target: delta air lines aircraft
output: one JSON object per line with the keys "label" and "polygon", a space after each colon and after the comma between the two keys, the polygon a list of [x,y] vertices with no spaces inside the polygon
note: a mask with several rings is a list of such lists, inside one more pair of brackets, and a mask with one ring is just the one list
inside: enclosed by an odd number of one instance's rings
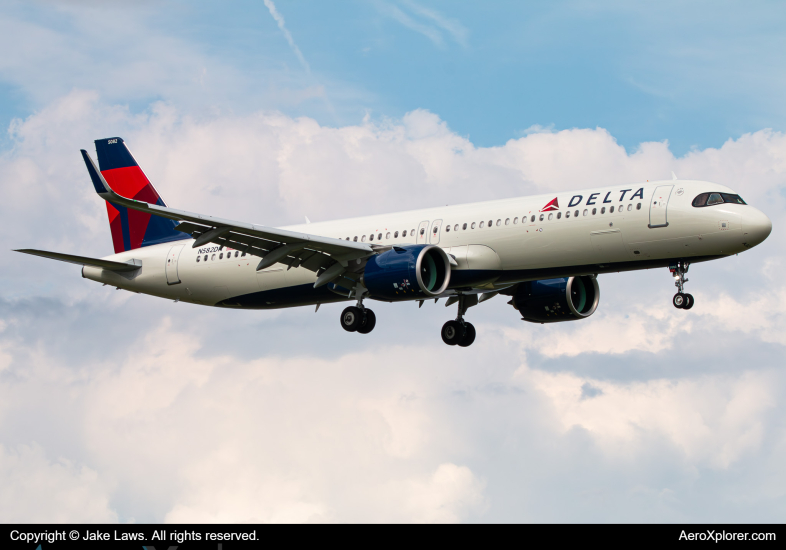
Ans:
{"label": "delta air lines aircraft", "polygon": [[426,209],[279,228],[226,219],[169,208],[147,178],[121,138],[95,140],[98,167],[85,150],[80,151],[97,194],[106,202],[115,254],[100,259],[29,249],[18,251],[83,266],[82,277],[121,289],[195,304],[236,309],[270,309],[348,301],[355,303],[344,309],[339,320],[346,331],[368,334],[376,325],[375,313],[365,305],[367,300],[405,302],[446,299],[446,306],[456,304],[457,316],[443,325],[441,335],[445,344],[466,347],[473,343],[477,331],[465,318],[468,309],[500,294],[506,296],[525,322],[548,323],[585,319],[597,310],[600,295],[597,275],[612,272],[668,267],[675,280],[674,307],[688,311],[694,304],[693,295],[683,292],[690,263],[717,259],[743,252],[766,240],[772,229],[771,220],[728,187],[704,181],[671,180]]}

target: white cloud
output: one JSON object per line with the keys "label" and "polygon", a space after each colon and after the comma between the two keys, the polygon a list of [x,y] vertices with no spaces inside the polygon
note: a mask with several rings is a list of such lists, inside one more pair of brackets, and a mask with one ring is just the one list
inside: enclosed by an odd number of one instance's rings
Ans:
{"label": "white cloud", "polygon": [[[708,465],[714,468],[728,468],[745,454],[758,450],[764,439],[763,417],[776,403],[772,373],[748,372],[738,376],[690,378],[686,380],[653,380],[642,383],[623,384],[586,378],[571,374],[554,374],[531,370],[523,367],[516,376],[527,380],[547,396],[565,431],[577,426],[590,431],[603,451],[634,460],[644,451],[640,440],[659,434],[682,451],[688,462],[696,466]],[[597,396],[582,399],[582,388],[587,384],[600,391]]]}
{"label": "white cloud", "polygon": [[4,488],[0,493],[0,515],[7,523],[28,523],[32,522],[53,523],[106,523],[117,522],[118,518],[110,503],[111,496],[107,482],[95,471],[62,458],[54,462],[48,460],[40,446],[20,446],[15,449],[9,449],[0,444],[0,484]]}
{"label": "white cloud", "polygon": [[381,0],[376,0],[375,4],[380,13],[395,20],[407,28],[424,36],[433,42],[435,46],[442,49],[446,48],[445,40],[440,29],[446,32],[460,45],[467,48],[469,31],[461,22],[454,18],[447,17],[436,10],[425,7],[411,0],[404,1],[402,5],[409,9],[409,14],[397,5]]}
{"label": "white cloud", "polygon": [[[713,479],[725,488],[734,469],[746,471],[746,502],[757,502],[783,485],[782,381],[772,358],[782,354],[786,297],[777,289],[785,243],[777,228],[768,241],[739,258],[692,266],[690,285],[698,303],[691,312],[676,312],[668,302],[673,285],[666,271],[601,276],[601,309],[587,321],[554,325],[523,324],[501,297],[469,310],[479,332],[477,343],[465,351],[445,347],[438,338],[439,325],[454,314],[440,306],[376,305],[379,327],[364,340],[337,327],[338,306],[313,311],[245,312],[208,310],[115,291],[80,279],[77,269],[0,251],[4,267],[0,356],[0,422],[6,472],[20,471],[22,454],[70,458],[67,463],[37,459],[40,469],[101,494],[93,517],[178,521],[440,521],[588,518],[598,512],[630,520],[703,518],[697,511],[754,510],[738,500],[709,500],[690,508],[694,479]],[[122,135],[169,205],[238,219],[279,225],[309,217],[318,220],[451,203],[667,177],[671,172],[730,185],[782,224],[786,135],[765,130],[675,159],[666,143],[646,143],[630,155],[603,128],[532,133],[495,148],[477,147],[434,114],[418,109],[401,118],[333,128],[268,110],[245,116],[218,114],[194,118],[163,102],[141,113],[102,101],[95,92],[75,90],[12,127],[13,148],[0,155],[2,238],[13,247],[32,246],[93,256],[111,251],[104,208],[93,192],[77,150],[98,137]],[[633,507],[624,499],[633,491],[661,508]],[[23,451],[35,441],[42,450]]]}
{"label": "white cloud", "polygon": [[271,15],[284,35],[290,47],[304,69],[308,73],[310,73],[310,67],[286,26],[283,16],[278,12],[275,5],[272,0],[263,0]]}

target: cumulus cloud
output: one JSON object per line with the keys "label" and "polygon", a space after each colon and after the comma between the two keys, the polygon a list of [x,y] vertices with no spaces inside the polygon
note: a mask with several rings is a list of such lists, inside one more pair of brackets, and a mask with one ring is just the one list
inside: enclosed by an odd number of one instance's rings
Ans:
{"label": "cumulus cloud", "polygon": [[110,486],[95,470],[61,458],[55,461],[48,460],[42,448],[37,445],[29,446],[23,445],[11,450],[0,444],[0,479],[3,489],[0,499],[0,514],[5,522],[12,523],[45,522],[102,523],[118,522],[118,517],[110,504]]}
{"label": "cumulus cloud", "polygon": [[[786,481],[780,469],[786,448],[781,400],[786,385],[781,372],[786,297],[777,289],[782,266],[786,135],[764,130],[676,158],[665,143],[646,143],[628,154],[604,128],[533,132],[498,147],[477,147],[433,113],[417,109],[403,117],[333,128],[268,110],[244,117],[220,114],[195,118],[162,101],[141,112],[109,103],[92,91],[75,90],[10,127],[12,146],[0,155],[2,237],[11,247],[32,246],[98,257],[111,251],[105,211],[88,180],[77,150],[99,137],[122,136],[170,206],[273,225],[301,222],[303,212],[315,221],[373,213],[669,177],[670,172],[729,185],[770,215],[777,230],[763,245],[736,258],[692,266],[690,287],[698,302],[690,312],[677,312],[668,302],[674,286],[666,270],[602,276],[600,310],[586,321],[553,325],[524,324],[500,296],[469,310],[480,336],[471,349],[447,349],[439,340],[438,327],[455,313],[439,305],[377,304],[378,329],[363,339],[338,328],[339,306],[271,312],[218,311],[121,292],[80,279],[77,268],[1,251],[4,288],[0,308],[0,417],[3,471],[33,503],[42,498],[21,469],[26,461],[54,480],[69,500],[81,486],[98,502],[85,517],[108,521],[280,521],[679,520],[764,519],[777,517],[751,504],[782,497]],[[696,497],[695,483],[711,484],[716,492]],[[740,478],[747,488],[736,495],[728,488]]]}

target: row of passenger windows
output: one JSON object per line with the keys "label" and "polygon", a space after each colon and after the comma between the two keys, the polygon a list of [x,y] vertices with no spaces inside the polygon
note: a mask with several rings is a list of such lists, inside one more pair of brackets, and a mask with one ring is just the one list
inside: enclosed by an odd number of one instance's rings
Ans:
{"label": "row of passenger windows", "polygon": [[[211,255],[205,254],[204,257],[200,256],[196,256],[196,262],[204,261],[206,262],[210,259],[211,261],[220,260],[224,259],[225,254],[227,259],[233,258],[233,251],[229,251],[225,253],[221,251],[218,255],[214,253]],[[236,250],[234,253],[234,258],[246,256],[246,252],[241,252]]]}
{"label": "row of passenger windows", "polygon": [[[378,233],[378,235],[372,234],[368,236],[369,241],[380,240],[383,238],[383,233]],[[387,232],[385,236],[386,239],[390,239],[392,234],[393,238],[399,238],[399,231],[396,231],[391,234],[391,232]],[[416,233],[416,229],[410,229],[409,233],[413,238]],[[358,236],[356,236],[352,239],[346,236],[347,241],[353,240],[354,242],[358,242]],[[402,238],[407,236],[408,232],[409,231],[405,230],[400,233]],[[363,235],[360,239],[360,242],[366,242],[367,236]],[[425,229],[421,229],[421,235],[425,234]]]}
{"label": "row of passenger windows", "polygon": [[[450,225],[449,223],[444,227],[446,232],[463,230],[488,227],[501,226],[503,223],[502,219],[497,219],[496,223],[492,220],[468,223]],[[602,215],[607,213],[606,207],[602,207],[598,211],[598,208],[579,210],[575,210],[572,214],[570,210],[565,213],[565,219],[572,217],[577,218],[581,216],[596,215],[599,213]],[[529,220],[532,224],[537,220],[541,221],[552,220],[554,217],[554,212],[546,214],[542,213],[537,216],[533,214]],[[372,234],[367,237],[369,241],[382,240],[383,232],[376,235]],[[519,217],[513,217],[512,222],[514,225],[519,223]],[[503,225],[510,225],[511,223],[511,218],[506,218]],[[611,206],[607,211],[611,214],[615,212],[615,206]],[[400,233],[402,238],[407,236],[409,231],[405,230]],[[616,211],[621,214],[625,209],[624,206],[620,206]],[[392,235],[394,239],[399,237],[399,231],[394,231]],[[627,211],[633,211],[633,204],[627,204]],[[556,212],[556,219],[562,219],[562,212]],[[433,226],[432,233],[436,234],[440,228]],[[360,239],[360,242],[366,242],[367,235],[363,235]],[[637,202],[635,209],[640,211],[642,204]],[[522,225],[527,222],[527,217],[523,216],[521,220]],[[358,242],[358,235],[352,239],[346,237],[347,241],[352,240]],[[420,236],[425,234],[425,228],[420,228]],[[409,233],[413,238],[416,232],[413,228]],[[391,232],[387,232],[385,238],[390,240]]]}

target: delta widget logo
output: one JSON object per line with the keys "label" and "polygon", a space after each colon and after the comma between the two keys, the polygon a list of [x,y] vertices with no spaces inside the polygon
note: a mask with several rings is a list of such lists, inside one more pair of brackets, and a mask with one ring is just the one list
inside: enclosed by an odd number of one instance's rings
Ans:
{"label": "delta widget logo", "polygon": [[540,210],[540,212],[546,212],[557,211],[559,210],[558,199],[559,198],[555,198],[551,201]]}

